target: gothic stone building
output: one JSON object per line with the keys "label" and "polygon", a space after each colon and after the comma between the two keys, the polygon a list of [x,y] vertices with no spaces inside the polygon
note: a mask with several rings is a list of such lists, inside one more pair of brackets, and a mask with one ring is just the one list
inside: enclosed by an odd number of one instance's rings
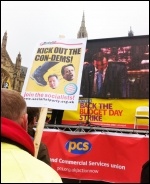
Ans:
{"label": "gothic stone building", "polygon": [[11,59],[6,49],[7,41],[7,32],[5,32],[3,38],[1,48],[1,88],[4,88],[13,89],[19,92],[21,92],[24,81],[26,75],[27,69],[26,67],[21,66],[21,54],[19,53],[16,59],[16,63],[14,64]]}

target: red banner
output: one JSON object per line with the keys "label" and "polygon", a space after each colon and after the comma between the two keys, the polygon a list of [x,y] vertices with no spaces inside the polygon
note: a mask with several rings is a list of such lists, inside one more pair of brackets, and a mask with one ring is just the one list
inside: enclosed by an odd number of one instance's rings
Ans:
{"label": "red banner", "polygon": [[95,180],[111,182],[128,183],[136,183],[140,181],[140,177],[141,169],[142,165],[149,159],[149,137],[145,135],[118,133],[95,132],[91,133],[75,132],[66,132],[58,130],[44,130],[42,140],[47,146],[49,151],[51,163],[53,168],[59,173],[62,178],[66,178],[82,180]]}

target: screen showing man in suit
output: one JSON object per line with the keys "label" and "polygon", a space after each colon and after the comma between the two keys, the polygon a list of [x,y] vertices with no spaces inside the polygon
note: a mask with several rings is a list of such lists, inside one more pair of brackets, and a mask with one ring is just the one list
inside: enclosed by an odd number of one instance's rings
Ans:
{"label": "screen showing man in suit", "polygon": [[[81,82],[80,93],[83,97],[88,98],[116,98],[121,99],[119,98],[134,99],[149,99],[149,36],[135,36],[131,38],[130,37],[116,38],[89,40],[87,42],[86,52],[85,54],[84,63]],[[100,83],[97,82],[97,84],[99,87],[95,85],[96,78],[95,77],[97,68],[95,64],[94,57],[98,52],[100,56],[102,64],[103,65],[101,71],[103,80],[100,88]],[[95,91],[98,90],[98,92]]]}

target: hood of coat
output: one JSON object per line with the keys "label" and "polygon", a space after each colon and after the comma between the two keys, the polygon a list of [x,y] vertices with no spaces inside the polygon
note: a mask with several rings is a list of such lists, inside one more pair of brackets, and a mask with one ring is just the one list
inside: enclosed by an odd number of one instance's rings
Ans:
{"label": "hood of coat", "polygon": [[3,137],[15,142],[21,145],[27,149],[30,154],[34,155],[34,146],[33,141],[26,131],[20,126],[15,122],[9,119],[2,117],[1,118],[1,137]]}

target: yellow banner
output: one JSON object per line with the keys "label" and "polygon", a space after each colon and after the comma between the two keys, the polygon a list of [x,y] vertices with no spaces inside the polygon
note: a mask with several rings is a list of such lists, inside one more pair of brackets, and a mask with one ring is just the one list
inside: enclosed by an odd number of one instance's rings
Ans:
{"label": "yellow banner", "polygon": [[[135,120],[135,112],[137,107],[140,106],[149,106],[149,102],[148,99],[120,99],[101,99],[91,98],[90,97],[89,102],[87,98],[83,98],[79,100],[78,107],[77,111],[64,111],[63,122],[63,124],[69,124],[73,125],[74,124],[87,123],[88,120],[91,124],[95,124],[103,126],[118,127],[129,128],[133,128],[133,127]],[[147,124],[147,120],[143,120],[143,124]]]}

